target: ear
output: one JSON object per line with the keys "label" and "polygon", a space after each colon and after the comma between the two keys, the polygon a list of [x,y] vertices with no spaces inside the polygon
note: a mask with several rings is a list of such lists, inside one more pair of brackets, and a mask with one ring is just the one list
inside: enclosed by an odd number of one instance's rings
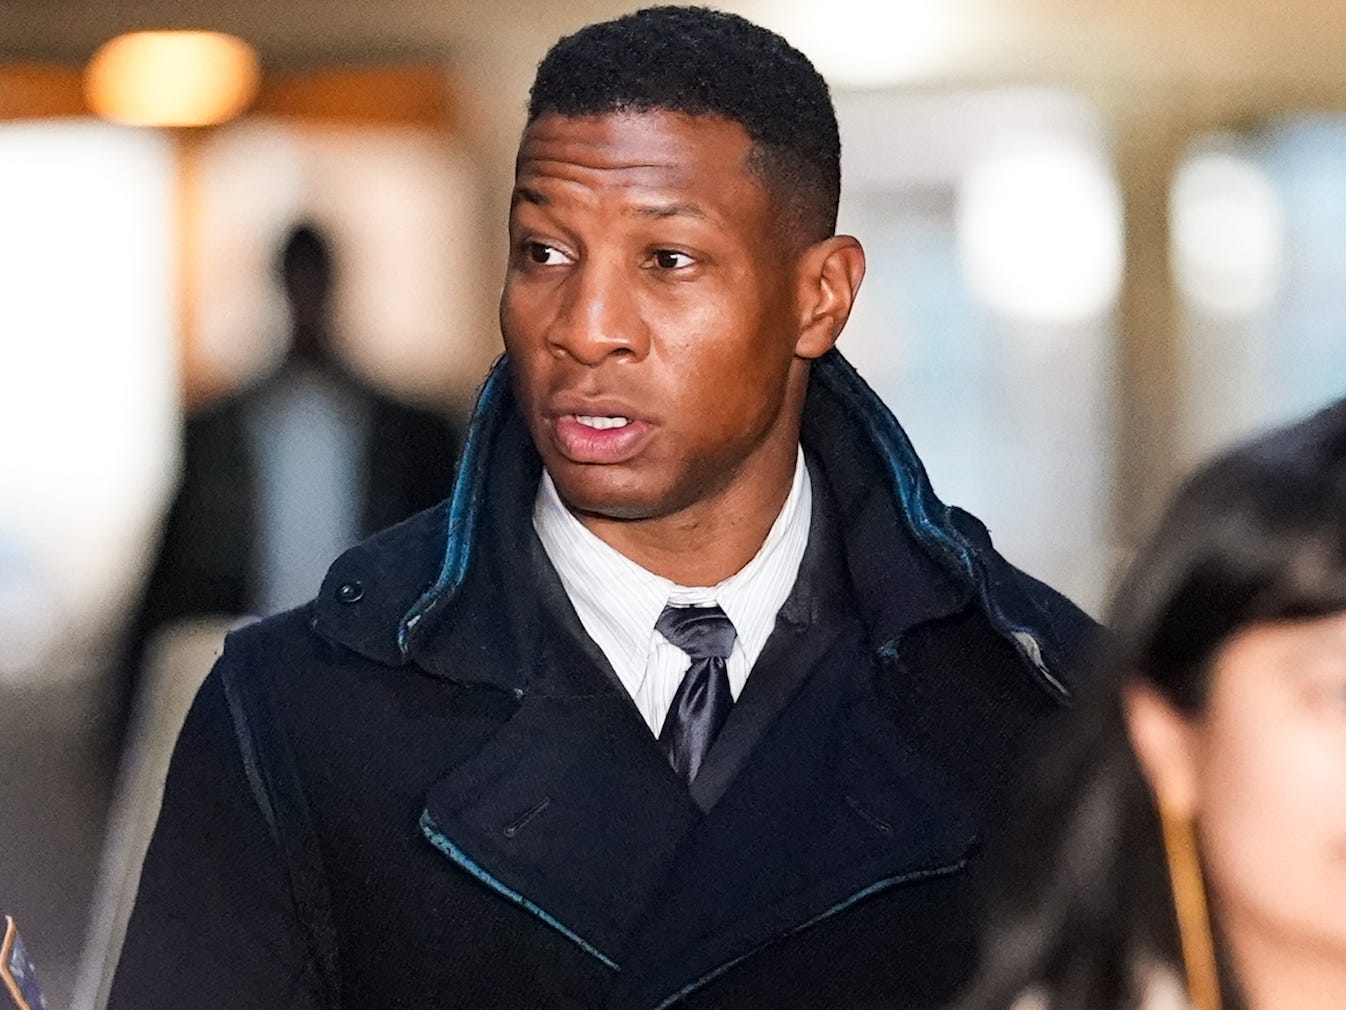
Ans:
{"label": "ear", "polygon": [[808,359],[817,359],[834,345],[848,319],[865,272],[865,255],[860,243],[852,236],[834,236],[807,248],[800,257],[797,274],[799,318],[799,334],[795,347],[796,356]]}
{"label": "ear", "polygon": [[1188,819],[1195,817],[1199,804],[1199,728],[1152,687],[1140,682],[1133,682],[1123,689],[1123,703],[1130,740],[1144,774],[1159,805],[1172,813]]}

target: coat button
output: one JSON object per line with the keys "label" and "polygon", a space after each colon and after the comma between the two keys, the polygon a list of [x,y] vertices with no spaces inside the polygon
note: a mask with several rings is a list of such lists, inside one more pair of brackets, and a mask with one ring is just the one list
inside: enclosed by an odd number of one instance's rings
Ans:
{"label": "coat button", "polygon": [[350,581],[340,585],[336,591],[336,597],[339,602],[346,604],[353,604],[361,600],[365,593],[364,588],[359,581]]}

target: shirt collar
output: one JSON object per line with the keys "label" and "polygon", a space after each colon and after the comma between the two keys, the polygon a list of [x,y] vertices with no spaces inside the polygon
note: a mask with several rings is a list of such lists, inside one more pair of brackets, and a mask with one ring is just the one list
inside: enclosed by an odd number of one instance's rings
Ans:
{"label": "shirt collar", "polygon": [[792,590],[807,545],[812,511],[812,488],[803,453],[800,448],[790,492],[758,553],[738,572],[712,587],[674,587],[670,592],[669,603],[718,604],[735,627],[739,642],[751,662],[757,657],[774,627],[777,613]]}
{"label": "shirt collar", "polygon": [[774,626],[776,614],[794,584],[807,542],[812,509],[812,487],[800,448],[790,491],[759,552],[738,572],[712,587],[684,587],[646,570],[597,537],[565,507],[548,472],[543,471],[534,505],[533,525],[585,629],[605,653],[622,682],[633,694],[640,686],[657,619],[669,602],[686,605],[718,604],[735,626],[740,647],[754,661]]}

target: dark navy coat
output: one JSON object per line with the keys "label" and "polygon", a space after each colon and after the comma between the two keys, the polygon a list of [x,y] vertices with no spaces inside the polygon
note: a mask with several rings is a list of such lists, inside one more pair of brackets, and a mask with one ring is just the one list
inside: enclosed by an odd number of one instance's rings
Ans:
{"label": "dark navy coat", "polygon": [[1027,747],[1051,736],[1069,690],[1071,666],[1093,624],[1066,600],[1004,562],[977,521],[939,503],[896,420],[835,351],[814,366],[801,436],[815,481],[815,519],[799,581],[724,730],[690,792],[673,775],[643,720],[577,619],[530,526],[539,465],[500,365],[484,386],[450,500],[344,554],[311,605],[236,632],[198,697],[180,738],[113,992],[113,1010],[297,1007],[399,1008],[940,1007],[972,971],[982,885],[979,852],[1005,821],[1009,782]]}

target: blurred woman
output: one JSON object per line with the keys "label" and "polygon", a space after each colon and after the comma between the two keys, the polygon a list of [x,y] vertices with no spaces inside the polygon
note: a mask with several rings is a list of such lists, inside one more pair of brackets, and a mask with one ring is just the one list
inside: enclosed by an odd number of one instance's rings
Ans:
{"label": "blurred woman", "polygon": [[978,984],[963,1005],[970,1010],[1121,1010],[1166,1008],[1288,1010],[1346,1007],[1346,407],[1344,403],[1230,452],[1199,471],[1181,491],[1122,587],[1110,618],[1112,636],[1091,697],[1081,699],[1073,745],[1044,764],[1016,843],[1005,855],[1004,881]]}

